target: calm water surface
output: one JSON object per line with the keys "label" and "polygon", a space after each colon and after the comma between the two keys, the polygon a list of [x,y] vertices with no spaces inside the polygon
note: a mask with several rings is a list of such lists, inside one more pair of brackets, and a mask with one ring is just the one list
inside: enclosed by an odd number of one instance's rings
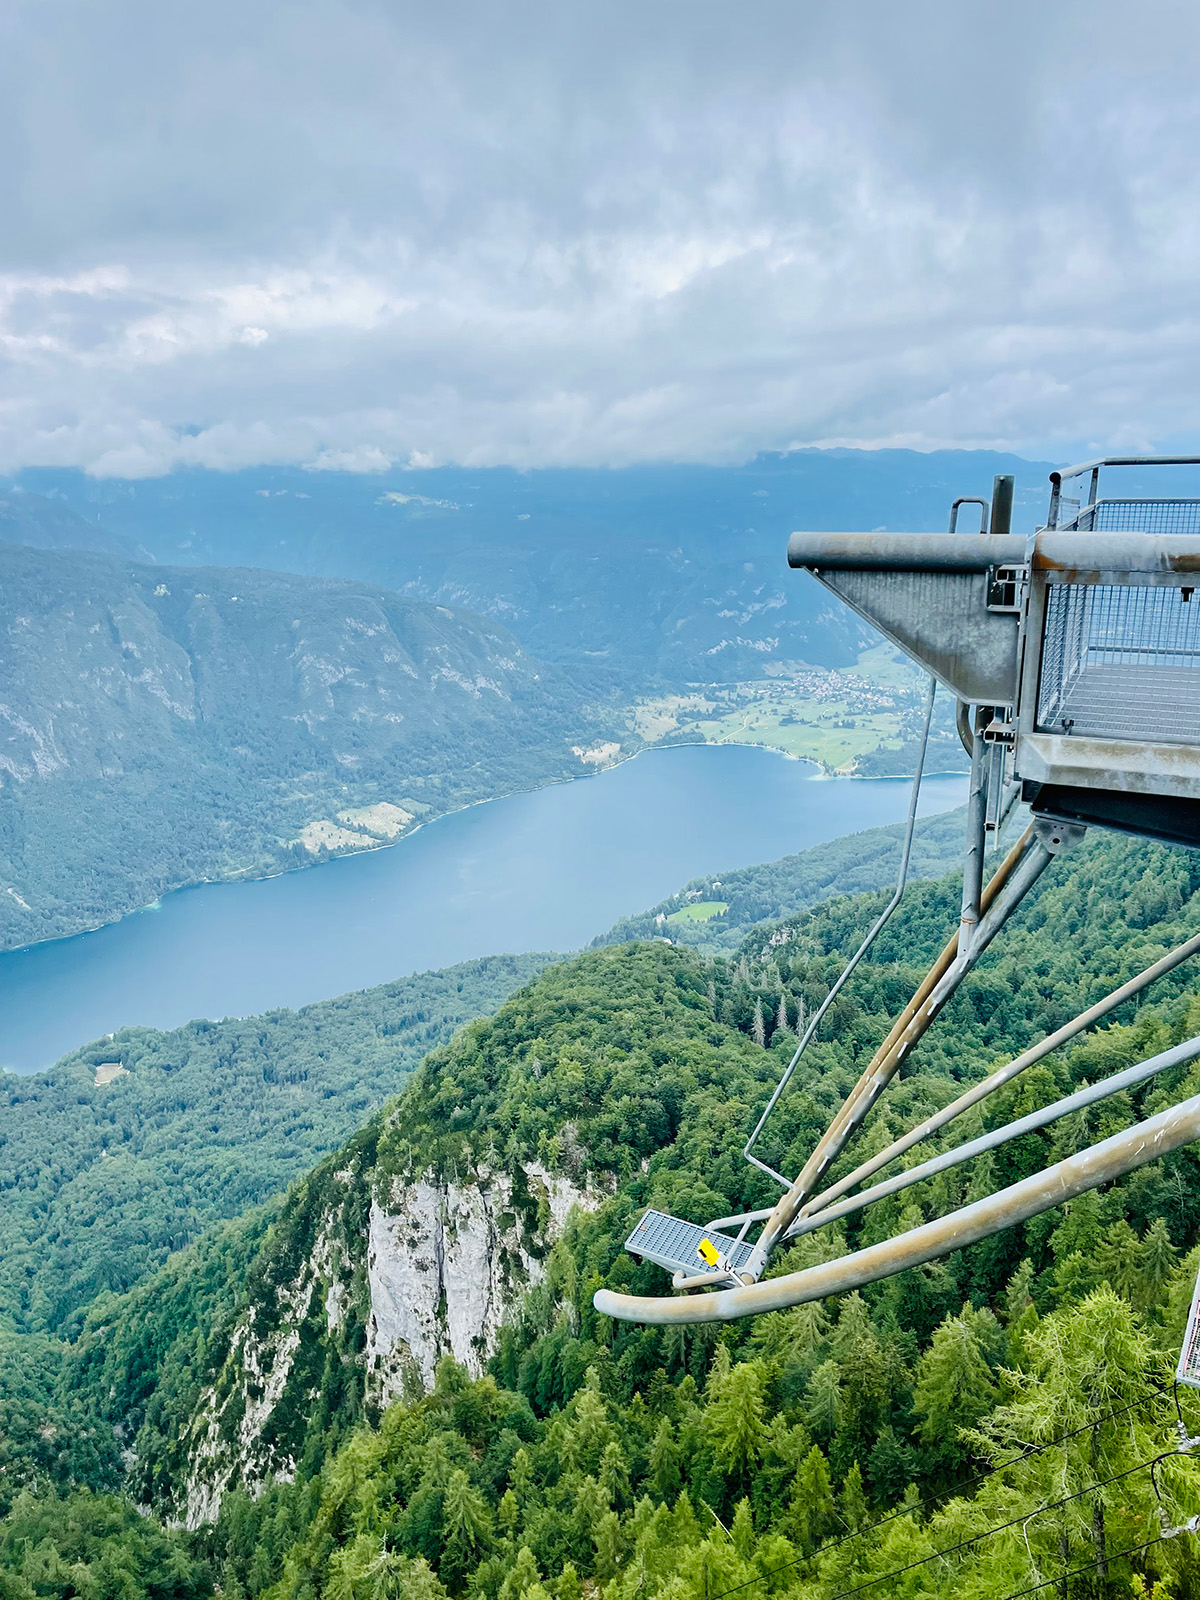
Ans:
{"label": "calm water surface", "polygon": [[[280,1006],[294,1006],[489,953],[579,948],[623,915],[645,910],[695,877],[773,859],[841,835],[901,819],[906,810],[908,783],[824,779],[812,767],[751,746],[681,746],[650,752],[596,777],[489,802],[432,823],[392,847],[262,881],[200,886],[176,892],[154,907],[97,931],[0,955],[0,1065],[34,1071],[81,1044],[129,1023],[173,1027],[193,1018],[249,1015]],[[927,779],[922,792],[922,815],[946,809],[965,799],[965,777]]]}

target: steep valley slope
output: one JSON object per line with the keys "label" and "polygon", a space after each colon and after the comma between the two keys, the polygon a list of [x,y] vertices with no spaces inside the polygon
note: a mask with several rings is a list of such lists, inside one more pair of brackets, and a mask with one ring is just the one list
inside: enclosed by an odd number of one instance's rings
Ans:
{"label": "steep valley slope", "polygon": [[577,751],[625,730],[595,672],[584,686],[533,659],[500,624],[460,610],[406,598],[371,585],[243,569],[149,567],[100,553],[0,543],[0,947],[9,947],[103,923],[182,884],[243,873],[259,875],[393,838],[421,819],[500,792],[536,786],[582,770]]}
{"label": "steep valley slope", "polygon": [[[746,1128],[792,1049],[801,1005],[812,1007],[880,901],[869,896],[828,901],[788,923],[754,932],[735,962],[657,942],[610,946],[548,969],[489,1018],[472,1023],[432,1053],[401,1097],[292,1190],[279,1214],[237,1223],[177,1257],[126,1298],[101,1297],[66,1357],[71,1403],[88,1407],[98,1434],[118,1424],[133,1493],[200,1522],[216,1515],[224,1492],[305,1477],[349,1429],[377,1420],[389,1401],[428,1390],[445,1355],[474,1375],[490,1369],[544,1410],[566,1401],[601,1355],[626,1403],[663,1369],[703,1374],[716,1334],[675,1335],[610,1325],[591,1312],[591,1291],[602,1282],[661,1293],[662,1274],[623,1255],[620,1242],[645,1204],[700,1218],[765,1202],[770,1187],[739,1155]],[[1095,837],[1047,877],[1005,942],[974,975],[877,1112],[872,1139],[925,1116],[998,1057],[1016,1051],[1198,925],[1200,876],[1186,853]],[[957,883],[950,877],[919,885],[852,992],[841,999],[770,1134],[767,1157],[785,1168],[802,1159],[955,915]],[[1046,1311],[1096,1287],[1104,1254],[1062,1276],[1078,1227],[1054,1212],[934,1266],[868,1290],[872,1317],[923,1342],[965,1302],[992,1306],[1026,1259],[1029,1295]],[[1028,1109],[1200,1027],[1193,974],[1182,971],[1156,991],[1154,1001],[1037,1070],[1009,1096]],[[1186,1149],[1068,1212],[1103,1236],[1138,1238],[1157,1227],[1173,1253],[1192,1248],[1200,1220],[1200,1165]],[[1199,1087],[1198,1069],[1182,1069],[1143,1092],[1014,1146],[986,1172],[990,1185],[1008,1182]],[[961,1203],[980,1174],[967,1172],[920,1187],[851,1224],[798,1246],[792,1260],[873,1241],[898,1223]],[[749,1356],[756,1334],[746,1328],[728,1337]]]}
{"label": "steep valley slope", "polygon": [[[0,1077],[0,1327],[57,1335],[71,1330],[97,1292],[125,1292],[210,1225],[270,1199],[346,1138],[400,1088],[423,1056],[463,1022],[494,1010],[554,957],[498,956],[416,976],[292,1011],[193,1023],[168,1032],[131,1026],[76,1050],[43,1074]],[[670,923],[675,939],[706,948],[737,947],[758,921],[786,918],[825,898],[884,885],[896,870],[900,828],[871,830],[723,876],[728,911],[710,923]],[[962,827],[960,812],[921,820],[913,844],[912,876],[941,876],[957,857]],[[657,908],[610,931],[605,943],[661,935]],[[666,907],[671,912],[698,891],[686,886]]]}

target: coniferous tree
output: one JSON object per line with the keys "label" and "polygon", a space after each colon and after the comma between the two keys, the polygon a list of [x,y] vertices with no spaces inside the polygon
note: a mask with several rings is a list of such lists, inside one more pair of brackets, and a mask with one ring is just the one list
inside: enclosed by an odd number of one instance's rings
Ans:
{"label": "coniferous tree", "polygon": [[756,999],[753,1016],[752,1029],[752,1037],[755,1043],[761,1047],[765,1047],[766,1042],[765,1023],[765,1018],[761,999]]}
{"label": "coniferous tree", "polygon": [[470,1482],[465,1471],[457,1468],[451,1475],[445,1491],[443,1506],[443,1534],[444,1542],[439,1568],[449,1586],[457,1587],[480,1558],[491,1539],[491,1519],[486,1502]]}
{"label": "coniferous tree", "polygon": [[660,1421],[654,1437],[649,1459],[650,1471],[649,1485],[652,1493],[659,1502],[673,1504],[681,1485],[681,1452],[676,1442],[674,1430],[669,1418],[664,1416]]}

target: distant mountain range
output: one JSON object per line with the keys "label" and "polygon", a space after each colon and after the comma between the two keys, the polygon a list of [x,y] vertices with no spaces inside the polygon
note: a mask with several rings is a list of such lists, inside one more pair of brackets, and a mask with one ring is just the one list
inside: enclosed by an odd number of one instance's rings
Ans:
{"label": "distant mountain range", "polygon": [[0,943],[8,947],[102,923],[186,882],[300,865],[349,844],[365,845],[396,837],[425,816],[581,771],[579,750],[623,727],[604,671],[579,675],[537,663],[498,622],[366,584],[251,570],[146,566],[96,552],[0,544]]}
{"label": "distant mountain range", "polygon": [[119,538],[169,564],[249,565],[380,584],[415,597],[473,609],[498,620],[544,661],[607,665],[639,683],[648,677],[705,682],[758,677],[771,663],[788,660],[843,667],[856,658],[866,631],[844,607],[832,607],[813,580],[785,568],[786,537],[794,529],[944,529],[951,500],[962,494],[990,495],[994,473],[1011,472],[1017,477],[1016,527],[1032,529],[1046,513],[1048,465],[994,452],[802,451],[730,467],[672,466],[603,470],[434,469],[366,475],[268,468],[229,474],[195,470],[144,481],[92,480],[77,472],[28,472],[17,486],[76,512],[90,545]]}

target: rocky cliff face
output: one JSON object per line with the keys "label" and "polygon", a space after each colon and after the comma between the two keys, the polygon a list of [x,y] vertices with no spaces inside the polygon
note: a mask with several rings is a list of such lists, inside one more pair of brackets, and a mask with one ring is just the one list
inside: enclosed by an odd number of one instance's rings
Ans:
{"label": "rocky cliff face", "polygon": [[310,1218],[311,1240],[298,1260],[287,1252],[252,1284],[254,1298],[232,1330],[227,1356],[217,1380],[203,1391],[190,1427],[184,1513],[190,1528],[216,1517],[223,1492],[238,1483],[255,1493],[273,1479],[291,1480],[306,1417],[320,1404],[331,1367],[361,1389],[370,1410],[431,1383],[439,1359],[449,1354],[476,1376],[482,1372],[513,1299],[543,1279],[545,1258],[574,1207],[592,1209],[603,1197],[532,1161],[512,1173],[484,1168],[458,1182],[429,1171],[409,1181],[375,1172],[368,1158],[327,1172],[319,1210]]}

